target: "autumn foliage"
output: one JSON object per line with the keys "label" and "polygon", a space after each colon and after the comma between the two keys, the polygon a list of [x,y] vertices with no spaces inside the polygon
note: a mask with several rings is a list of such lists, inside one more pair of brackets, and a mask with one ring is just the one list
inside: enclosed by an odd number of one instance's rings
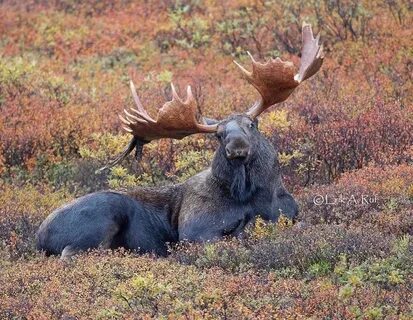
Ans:
{"label": "autumn foliage", "polygon": [[[240,319],[297,318],[332,319],[408,319],[413,316],[411,307],[413,208],[413,121],[412,4],[404,0],[368,1],[339,0],[285,1],[210,1],[180,0],[156,1],[76,1],[72,0],[38,1],[1,1],[0,11],[0,318],[11,319],[119,319],[125,318]],[[98,174],[94,172],[125,147],[129,138],[122,130],[116,114],[133,104],[127,83],[132,78],[146,107],[153,114],[171,96],[169,82],[173,81],[181,92],[187,84],[191,84],[199,108],[205,116],[221,119],[233,112],[244,112],[257,97],[256,91],[241,78],[232,60],[249,67],[248,50],[259,60],[278,56],[299,63],[301,21],[309,21],[321,36],[327,57],[321,71],[301,87],[285,102],[260,117],[260,129],[278,149],[285,182],[299,201],[301,210],[298,225],[283,220],[274,226],[260,221],[241,239],[232,239],[204,245],[182,244],[172,248],[169,258],[140,257],[124,252],[95,252],[81,255],[68,264],[41,255],[34,250],[34,233],[41,222],[51,211],[74,197],[105,188],[132,188],[137,185],[158,185],[181,182],[208,166],[216,146],[213,136],[197,135],[178,141],[163,140],[146,145],[142,160],[138,165],[131,159],[111,170]]]}

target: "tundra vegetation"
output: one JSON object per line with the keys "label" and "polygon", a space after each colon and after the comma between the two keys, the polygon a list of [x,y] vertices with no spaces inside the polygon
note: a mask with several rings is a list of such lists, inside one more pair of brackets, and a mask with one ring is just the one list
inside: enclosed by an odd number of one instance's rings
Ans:
{"label": "tundra vegetation", "polygon": [[[322,319],[412,319],[413,193],[412,5],[407,1],[253,1],[138,1],[2,1],[0,14],[0,319],[146,319],[150,318],[207,319],[307,318]],[[261,115],[259,128],[278,150],[285,185],[301,206],[297,226],[284,217],[274,225],[258,219],[243,238],[231,238],[208,244],[182,243],[171,248],[167,258],[116,251],[96,250],[75,256],[68,264],[35,251],[34,233],[50,212],[74,198],[95,191],[110,188],[119,190],[142,186],[159,186],[181,182],[210,165],[217,142],[209,135],[194,135],[178,141],[165,139],[146,145],[139,164],[132,157],[107,171],[94,174],[129,142],[129,136],[122,133],[117,114],[132,103],[127,81],[133,80],[149,113],[156,114],[156,108],[171,97],[169,82],[173,80],[179,92],[184,92],[185,84],[191,84],[198,109],[212,117],[221,119],[233,112],[243,112],[257,97],[254,89],[240,77],[232,60],[248,65],[247,49],[258,59],[280,56],[299,64],[301,21],[311,22],[314,31],[321,31],[326,57],[321,72],[304,84],[276,109]]]}

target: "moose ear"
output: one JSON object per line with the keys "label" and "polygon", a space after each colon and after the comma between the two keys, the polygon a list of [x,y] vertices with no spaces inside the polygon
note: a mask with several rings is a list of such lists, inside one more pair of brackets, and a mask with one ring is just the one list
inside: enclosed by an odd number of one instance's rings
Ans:
{"label": "moose ear", "polygon": [[203,118],[204,120],[207,125],[213,125],[218,123],[221,122],[215,119],[204,117]]}
{"label": "moose ear", "polygon": [[118,164],[124,159],[135,149],[135,158],[138,162],[141,159],[143,150],[143,146],[149,142],[141,139],[135,136],[134,135],[125,149],[124,149],[122,153],[118,155],[118,156],[103,167],[95,171],[95,173],[99,173],[105,170],[113,167]]}

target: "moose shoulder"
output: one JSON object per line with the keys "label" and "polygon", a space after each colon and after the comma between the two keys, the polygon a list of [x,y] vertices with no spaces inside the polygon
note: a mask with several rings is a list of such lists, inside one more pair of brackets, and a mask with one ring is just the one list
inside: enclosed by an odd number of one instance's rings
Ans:
{"label": "moose shoulder", "polygon": [[110,248],[123,247],[141,252],[152,252],[162,255],[167,254],[167,244],[181,240],[202,241],[214,240],[227,235],[237,235],[242,232],[246,225],[258,215],[269,221],[276,221],[281,212],[291,218],[295,217],[298,211],[297,204],[282,184],[276,150],[259,131],[257,117],[269,107],[286,99],[300,83],[315,74],[321,66],[323,58],[322,48],[314,38],[309,25],[303,25],[303,47],[300,68],[296,75],[292,63],[272,59],[264,64],[252,60],[254,70],[250,72],[238,65],[246,78],[260,93],[260,98],[245,114],[233,115],[222,121],[216,121],[204,118],[197,113],[196,103],[188,86],[186,101],[181,100],[172,85],[173,98],[160,109],[156,120],[152,119],[141,104],[132,82],[131,88],[137,109],[125,110],[126,118],[121,117],[126,129],[133,137],[128,147],[110,166],[117,164],[136,148],[137,158],[144,144],[156,139],[165,138],[180,139],[193,133],[215,133],[219,143],[211,167],[180,184],[161,188],[140,188],[124,193],[107,191],[86,195],[55,211],[42,223],[37,234],[37,248],[49,254],[61,254],[65,258],[79,251],[97,247]]}

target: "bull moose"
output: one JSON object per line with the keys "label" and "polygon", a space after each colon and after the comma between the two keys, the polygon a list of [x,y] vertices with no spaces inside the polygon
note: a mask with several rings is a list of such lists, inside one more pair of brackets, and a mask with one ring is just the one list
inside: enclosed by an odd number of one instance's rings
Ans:
{"label": "bull moose", "polygon": [[314,38],[310,24],[303,24],[302,35],[303,46],[299,70],[296,74],[293,63],[276,58],[263,63],[258,62],[250,55],[252,62],[252,73],[236,62],[246,80],[256,88],[261,96],[246,113],[231,115],[224,120],[218,121],[203,117],[198,113],[196,103],[188,85],[186,100],[180,99],[172,84],[172,100],[165,103],[154,120],[143,107],[131,81],[130,85],[136,107],[125,111],[125,117],[120,116],[126,131],[132,134],[133,138],[123,153],[109,165],[117,164],[136,148],[137,155],[141,152],[144,144],[160,138],[180,139],[195,133],[214,133],[220,142],[210,167],[180,184],[157,188],[139,187],[128,192],[102,191],[81,197],[51,213],[41,225],[37,233],[37,248],[48,254],[61,254],[64,259],[80,251],[98,247],[109,248],[122,247],[144,253],[151,252],[160,255],[167,255],[167,244],[183,240],[199,242],[214,240],[227,235],[239,235],[248,223],[258,215],[268,221],[276,221],[281,212],[292,219],[298,214],[298,205],[282,184],[279,164],[275,147],[259,132],[257,117],[268,108],[287,99],[298,85],[315,74],[320,68],[324,58],[322,45],[319,45],[319,36]]}

